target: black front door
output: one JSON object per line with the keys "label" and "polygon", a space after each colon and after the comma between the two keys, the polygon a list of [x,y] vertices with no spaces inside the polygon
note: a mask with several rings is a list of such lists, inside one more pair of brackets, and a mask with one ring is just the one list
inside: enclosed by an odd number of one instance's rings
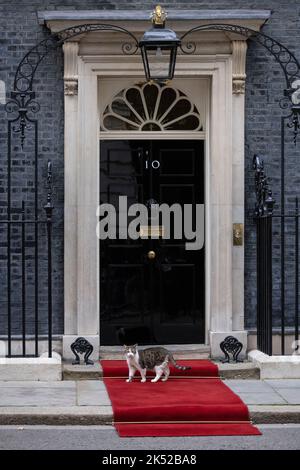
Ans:
{"label": "black front door", "polygon": [[[204,256],[204,248],[197,250],[186,250],[185,239],[175,239],[172,231],[169,239],[147,237],[147,227],[141,227],[142,237],[136,240],[128,239],[108,239],[100,241],[100,332],[102,345],[113,345],[122,342],[137,342],[141,344],[183,344],[204,342],[205,295]],[[118,208],[120,196],[127,196],[128,206],[135,203],[142,203],[149,207],[153,203],[164,204],[204,204],[204,141],[133,141],[101,141],[100,189],[100,203],[109,203]],[[158,222],[156,236],[163,228]]]}

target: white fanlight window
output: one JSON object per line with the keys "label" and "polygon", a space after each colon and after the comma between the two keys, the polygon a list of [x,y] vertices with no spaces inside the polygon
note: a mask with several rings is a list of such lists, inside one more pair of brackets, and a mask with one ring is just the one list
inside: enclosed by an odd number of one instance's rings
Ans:
{"label": "white fanlight window", "polygon": [[168,131],[202,131],[203,127],[198,109],[191,101],[186,94],[178,89],[165,85],[144,83],[135,85],[122,89],[112,100],[106,107],[103,113],[101,121],[101,131],[155,131],[159,132]]}

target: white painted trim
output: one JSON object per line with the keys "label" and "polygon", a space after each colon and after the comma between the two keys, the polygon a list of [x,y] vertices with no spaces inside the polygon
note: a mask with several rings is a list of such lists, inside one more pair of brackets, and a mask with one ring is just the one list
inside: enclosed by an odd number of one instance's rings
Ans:
{"label": "white painted trim", "polygon": [[[102,21],[123,21],[127,20],[134,21],[149,21],[151,9],[135,10],[133,15],[133,10],[125,10],[43,10],[37,12],[38,19],[40,24],[50,21],[66,21],[81,22],[101,20]],[[184,10],[168,9],[168,21],[173,20],[178,20],[182,23],[182,20],[197,21],[202,20],[228,20],[238,20],[240,21],[254,19],[265,21],[271,16],[271,11],[264,9],[215,9],[190,9]]]}
{"label": "white painted trim", "polygon": [[107,131],[103,132],[100,131],[100,140],[119,140],[126,139],[137,140],[141,139],[146,140],[162,140],[160,139],[169,140],[198,140],[205,140],[206,133],[202,131],[183,132],[177,131],[179,132],[150,132],[130,131],[126,132],[121,131],[117,132],[111,132]]}
{"label": "white painted trim", "polygon": [[210,276],[211,268],[211,261],[208,255],[211,251],[210,233],[209,222],[211,218],[210,203],[210,143],[211,127],[210,123],[211,109],[211,92],[212,84],[210,79],[205,108],[206,110],[205,123],[206,135],[204,152],[205,164],[205,344],[209,344],[209,338],[211,310],[211,283],[207,276]]}

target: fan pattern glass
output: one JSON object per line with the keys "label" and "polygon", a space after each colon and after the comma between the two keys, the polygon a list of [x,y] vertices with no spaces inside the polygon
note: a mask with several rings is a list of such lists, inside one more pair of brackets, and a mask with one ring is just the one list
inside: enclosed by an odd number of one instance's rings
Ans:
{"label": "fan pattern glass", "polygon": [[198,131],[203,130],[199,113],[196,107],[183,92],[177,89],[164,85],[146,83],[142,85],[135,85],[120,91],[106,108],[103,114],[101,128],[102,131]]}

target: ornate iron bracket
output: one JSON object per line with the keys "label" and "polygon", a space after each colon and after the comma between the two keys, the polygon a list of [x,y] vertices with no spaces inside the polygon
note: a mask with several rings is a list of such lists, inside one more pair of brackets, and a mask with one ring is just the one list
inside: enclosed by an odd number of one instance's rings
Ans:
{"label": "ornate iron bracket", "polygon": [[[28,123],[30,120],[28,112],[36,113],[39,109],[39,104],[33,101],[35,95],[33,91],[33,84],[35,73],[40,63],[46,55],[58,48],[62,43],[72,38],[88,32],[103,31],[112,31],[126,34],[132,41],[123,44],[122,49],[123,53],[131,55],[138,51],[139,45],[137,38],[131,32],[126,29],[116,25],[104,24],[84,24],[73,27],[51,34],[35,46],[24,56],[19,65],[16,72],[14,82],[14,90],[11,94],[11,99],[6,106],[7,112],[17,112],[17,118],[13,120],[16,124],[13,130],[20,133],[21,137],[21,145],[23,149],[25,138],[25,131],[30,128]],[[196,44],[190,41],[182,42],[186,37],[195,32],[217,30],[242,35],[266,48],[280,65],[284,73],[286,81],[286,87],[284,94],[291,106],[291,110],[293,117],[292,122],[288,125],[294,130],[294,142],[296,142],[298,132],[300,127],[299,118],[300,92],[300,65],[295,56],[283,45],[269,36],[257,31],[242,26],[226,24],[209,24],[195,27],[183,34],[181,38],[182,43],[180,47],[183,53],[188,54],[193,54],[196,49]]]}
{"label": "ornate iron bracket", "polygon": [[33,47],[22,59],[17,69],[14,80],[14,88],[15,92],[26,93],[33,90],[33,82],[36,71],[40,63],[51,51],[55,50],[67,40],[86,33],[93,32],[112,31],[122,33],[130,37],[133,43],[124,43],[122,46],[123,53],[131,55],[136,53],[138,49],[138,40],[131,32],[126,29],[116,25],[106,24],[84,24],[64,29],[59,32],[53,33]]}
{"label": "ornate iron bracket", "polygon": [[75,356],[75,361],[71,364],[75,365],[79,365],[80,363],[80,359],[79,354],[84,354],[84,363],[87,365],[92,365],[95,363],[89,359],[89,358],[92,353],[94,348],[93,348],[92,344],[83,337],[78,337],[71,345],[70,347],[72,351]]}
{"label": "ornate iron bracket", "polygon": [[205,25],[197,26],[184,33],[181,37],[181,51],[185,54],[193,54],[196,50],[196,44],[191,41],[183,42],[190,34],[201,31],[223,31],[243,36],[252,41],[257,43],[267,49],[281,67],[285,76],[286,82],[286,87],[282,92],[287,101],[283,107],[281,102],[286,100],[283,98],[279,103],[281,108],[290,108],[292,119],[288,126],[293,129],[293,138],[295,145],[297,138],[298,132],[300,128],[299,116],[300,110],[300,65],[294,54],[286,47],[271,37],[253,29],[237,25],[225,24],[209,24]]}
{"label": "ornate iron bracket", "polygon": [[25,55],[19,64],[14,79],[14,91],[11,92],[10,99],[5,106],[8,113],[14,113],[16,117],[11,121],[15,124],[12,129],[15,133],[20,133],[22,151],[26,137],[26,131],[32,128],[29,122],[34,123],[29,113],[35,113],[39,111],[40,107],[38,103],[34,101],[35,95],[33,88],[33,83],[36,71],[42,60],[50,53],[58,48],[67,40],[88,32],[103,31],[112,31],[127,34],[130,38],[132,42],[127,42],[122,45],[123,54],[132,55],[138,51],[138,40],[131,32],[126,29],[116,25],[104,24],[85,24],[73,27],[51,34],[45,39],[40,42]]}
{"label": "ornate iron bracket", "polygon": [[230,358],[229,354],[232,354],[233,359],[236,363],[239,362],[244,362],[240,360],[239,361],[238,357],[243,348],[243,344],[236,338],[232,336],[227,336],[220,344],[220,348],[224,354],[226,358],[221,362],[225,363],[229,363],[230,362]]}
{"label": "ornate iron bracket", "polygon": [[266,176],[264,168],[264,163],[259,155],[254,155],[253,162],[253,168],[255,171],[255,186],[256,196],[255,213],[255,217],[261,217],[272,216],[274,207],[275,201],[272,196],[272,191],[269,184],[270,179]]}
{"label": "ornate iron bracket", "polygon": [[30,118],[30,113],[33,114],[37,113],[40,109],[40,105],[34,100],[35,97],[35,93],[31,91],[25,92],[21,92],[15,91],[11,93],[11,99],[6,103],[5,108],[8,114],[12,113],[16,115],[16,117],[10,121],[14,123],[12,128],[13,132],[20,134],[21,143],[21,147],[23,150],[25,139],[25,131],[32,129],[34,121]]}

